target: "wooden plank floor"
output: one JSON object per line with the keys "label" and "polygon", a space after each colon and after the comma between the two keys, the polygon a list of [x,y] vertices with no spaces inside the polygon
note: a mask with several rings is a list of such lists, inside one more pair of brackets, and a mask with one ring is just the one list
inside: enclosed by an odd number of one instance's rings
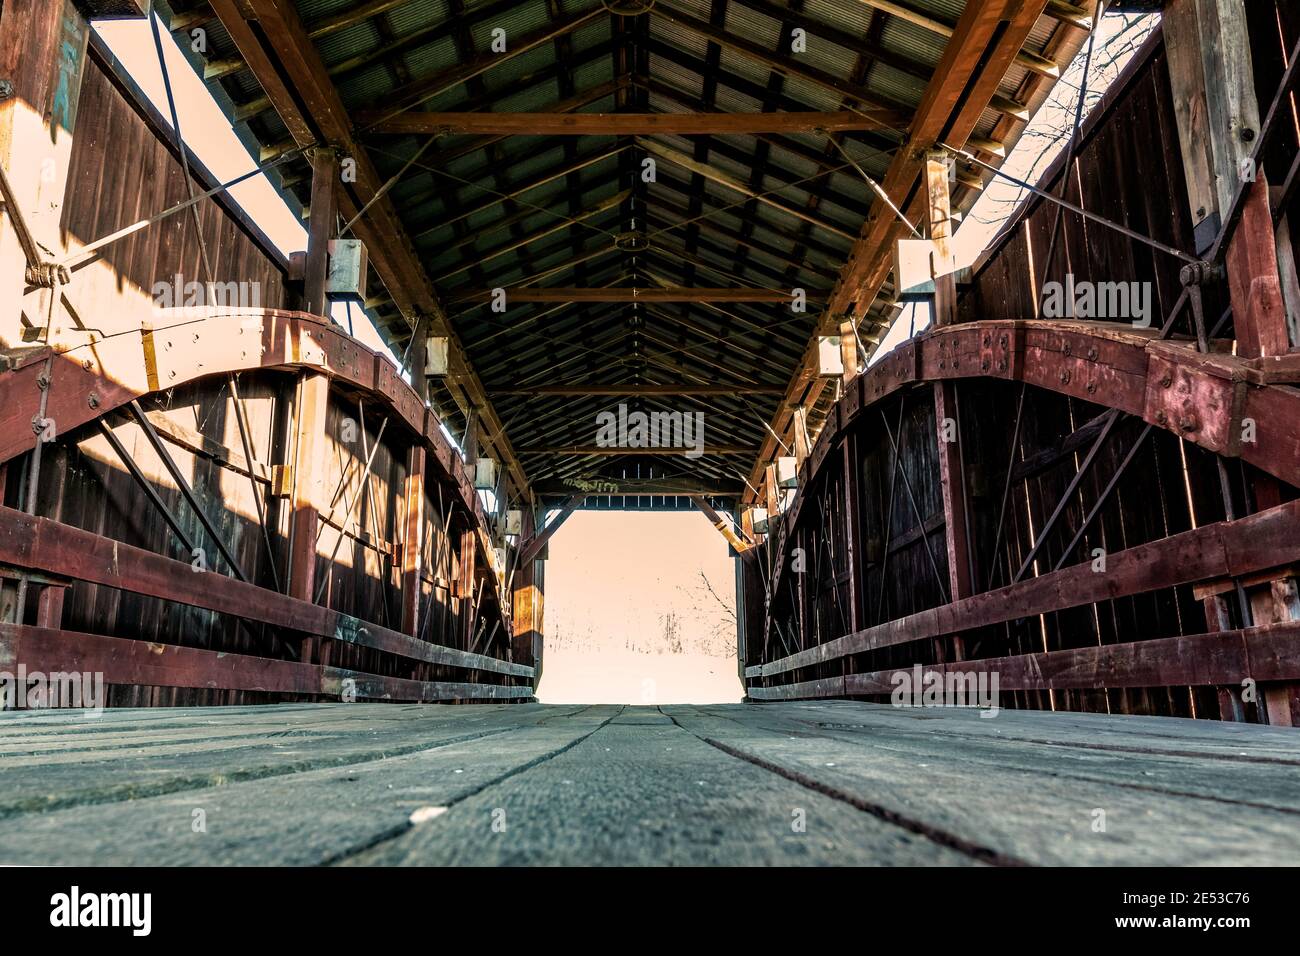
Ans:
{"label": "wooden plank floor", "polygon": [[0,864],[930,864],[1300,864],[1300,730],[1171,719],[1004,711],[988,720],[967,709],[903,709],[841,701],[804,703],[657,707],[505,705],[455,707],[331,704],[106,711],[96,719],[65,711],[0,713]]}

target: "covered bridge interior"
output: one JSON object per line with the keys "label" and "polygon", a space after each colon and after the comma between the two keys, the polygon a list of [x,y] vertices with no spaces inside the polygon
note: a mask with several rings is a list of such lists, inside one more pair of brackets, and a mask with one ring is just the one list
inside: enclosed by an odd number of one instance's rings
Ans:
{"label": "covered bridge interior", "polygon": [[[847,857],[910,861],[892,828],[920,836],[918,862],[1071,862],[1051,813],[987,828],[1021,773],[1050,775],[1055,750],[1103,749],[1077,801],[1126,805],[1148,775],[1173,808],[1153,827],[1081,852],[1095,863],[1205,860],[1258,845],[1259,859],[1295,858],[1297,798],[1282,783],[1300,760],[1300,717],[1300,290],[1288,214],[1300,210],[1296,81],[1300,15],[1282,0],[986,0],[172,0],[4,0],[0,8],[0,670],[100,676],[106,704],[157,716],[181,742],[246,732],[268,743],[234,759],[254,777],[301,772],[270,740],[286,726],[316,741],[308,770],[365,762],[375,784],[401,753],[478,762],[474,785],[439,797],[452,810],[531,767],[610,740],[660,781],[742,760],[750,800],[787,806],[762,780],[818,791]],[[756,708],[545,708],[535,704],[545,653],[545,568],[551,536],[577,508],[696,509],[724,535],[736,560],[737,673]],[[952,239],[1073,61],[1089,55],[1106,16],[1157,13],[1161,22],[1086,117],[1064,115],[1065,146],[973,265],[955,268]],[[159,57],[173,40],[307,232],[302,249],[283,250],[200,157],[170,59],[154,100],[94,29],[97,20],[148,15]],[[151,799],[232,776],[218,756],[156,757],[145,786],[113,743],[149,732],[123,709],[101,725],[82,762],[12,780],[13,840],[42,838],[41,813],[103,803],[78,833],[99,840],[123,793]],[[302,841],[303,860],[452,860],[493,853],[467,832],[445,843],[412,832],[380,847],[342,816],[328,846]],[[844,769],[881,739],[939,760],[933,799],[899,823],[901,767]],[[929,738],[897,707],[899,687],[986,687],[1001,722],[944,710]],[[682,842],[687,859],[771,861],[790,848],[754,839],[736,808],[732,838]],[[191,850],[162,837],[116,842],[114,859],[188,861]],[[71,731],[52,714],[11,733],[24,754]],[[382,703],[481,703],[483,708],[395,708],[410,719],[368,742]],[[539,841],[523,858],[579,861],[588,850]],[[1213,811],[1258,816],[1198,845]],[[986,781],[964,816],[947,816],[974,773]],[[924,330],[880,348],[891,326],[920,316]],[[376,789],[364,799],[400,816],[413,808]],[[673,735],[689,738],[676,764],[658,753]],[[616,859],[655,860],[655,850],[620,844]],[[585,785],[616,787],[607,767]]]}

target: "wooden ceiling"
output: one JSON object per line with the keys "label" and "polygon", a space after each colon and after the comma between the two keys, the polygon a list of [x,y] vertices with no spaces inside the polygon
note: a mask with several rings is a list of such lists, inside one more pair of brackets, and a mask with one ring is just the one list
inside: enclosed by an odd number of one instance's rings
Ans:
{"label": "wooden ceiling", "polygon": [[[939,140],[969,147],[991,163],[1001,160],[1086,34],[1088,11],[1063,0],[878,0],[487,0],[211,0],[177,3],[170,25],[178,35],[204,28],[208,50],[197,64],[247,140],[265,159],[297,146],[329,145],[358,164],[338,206],[343,222],[371,203],[352,229],[368,245],[374,274],[366,308],[399,352],[416,322],[452,338],[452,371],[431,396],[453,434],[461,435],[472,408],[481,448],[507,464],[513,494],[621,487],[756,497],[763,464],[791,442],[794,409],[804,407],[814,432],[836,385],[811,374],[812,345],[851,312],[869,349],[891,318],[890,246],[903,228],[860,174],[872,176],[916,224],[923,149]],[[707,453],[704,457],[592,454],[597,414],[623,403],[634,409],[705,412]],[[311,167],[304,157],[279,167],[292,201],[309,206]],[[954,207],[968,210],[983,182],[975,168],[958,168]],[[489,291],[507,289],[507,309],[494,312]],[[789,295],[797,287],[806,293],[806,311],[792,310]]]}

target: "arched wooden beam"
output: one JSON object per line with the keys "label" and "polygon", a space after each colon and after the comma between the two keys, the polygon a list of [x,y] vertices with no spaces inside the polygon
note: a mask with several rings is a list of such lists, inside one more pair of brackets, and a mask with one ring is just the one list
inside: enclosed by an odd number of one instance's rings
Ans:
{"label": "arched wooden beam", "polygon": [[[1222,456],[1239,457],[1288,484],[1300,486],[1300,389],[1280,382],[1289,379],[1300,382],[1300,370],[1269,359],[1244,359],[1224,352],[1198,353],[1194,344],[1158,339],[1158,331],[1098,322],[1001,320],[961,324],[927,332],[898,347],[847,385],[839,401],[833,406],[811,452],[798,496],[781,518],[792,528],[803,502],[804,490],[814,479],[830,451],[859,416],[896,391],[918,383],[982,377],[1019,382],[1125,412]],[[1255,442],[1242,442],[1244,420],[1255,422]]]}
{"label": "arched wooden beam", "polygon": [[[316,370],[369,394],[414,441],[422,441],[432,460],[429,467],[454,489],[459,502],[471,519],[484,556],[493,553],[488,519],[461,456],[443,432],[439,418],[401,377],[390,361],[320,317],[308,313],[268,309],[236,308],[216,310],[190,309],[156,310],[152,328],[105,337],[89,333],[84,344],[54,348],[40,347],[10,358],[11,368],[0,373],[0,463],[33,449],[38,438],[32,421],[39,417],[42,389],[48,390],[45,418],[53,420],[55,435],[67,433],[150,393],[208,377],[253,370]],[[488,563],[485,568],[495,590],[499,571]],[[44,387],[45,360],[53,354],[55,359]]]}

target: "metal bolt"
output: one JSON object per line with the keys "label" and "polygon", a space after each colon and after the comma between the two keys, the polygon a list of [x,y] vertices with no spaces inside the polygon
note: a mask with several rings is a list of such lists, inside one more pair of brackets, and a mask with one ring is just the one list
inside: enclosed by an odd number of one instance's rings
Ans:
{"label": "metal bolt", "polygon": [[1167,371],[1160,381],[1161,388],[1170,388],[1172,384],[1172,374]]}
{"label": "metal bolt", "polygon": [[100,397],[93,391],[87,396],[87,403],[91,409],[98,408],[100,404]]}
{"label": "metal bolt", "polygon": [[8,78],[0,79],[0,100],[8,99],[14,96],[15,90],[13,83]]}
{"label": "metal bolt", "polygon": [[43,390],[47,389],[50,384],[50,377],[47,373],[43,372],[38,375],[37,382],[38,389]]}
{"label": "metal bolt", "polygon": [[1064,370],[1060,376],[1060,380],[1062,384],[1068,384],[1071,378],[1071,374],[1069,370]]}
{"label": "metal bolt", "polygon": [[1155,416],[1156,422],[1164,426],[1167,422],[1167,413],[1163,410],[1158,410]]}

